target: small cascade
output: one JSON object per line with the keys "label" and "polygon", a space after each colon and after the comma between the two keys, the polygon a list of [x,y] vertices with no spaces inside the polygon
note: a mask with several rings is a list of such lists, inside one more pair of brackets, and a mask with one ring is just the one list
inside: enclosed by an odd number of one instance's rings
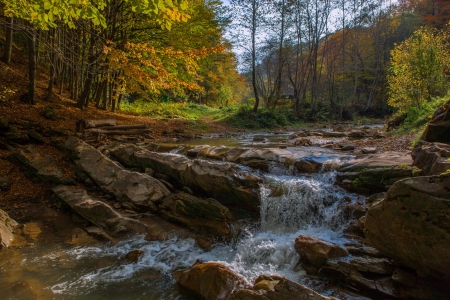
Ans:
{"label": "small cascade", "polygon": [[270,231],[280,233],[284,233],[295,232],[302,229],[314,228],[318,227],[320,228],[338,231],[349,221],[345,219],[342,207],[348,197],[340,188],[333,185],[335,177],[335,172],[318,173],[311,177],[273,176],[270,175],[266,176],[266,184],[262,186],[261,193],[261,229],[264,231]]}

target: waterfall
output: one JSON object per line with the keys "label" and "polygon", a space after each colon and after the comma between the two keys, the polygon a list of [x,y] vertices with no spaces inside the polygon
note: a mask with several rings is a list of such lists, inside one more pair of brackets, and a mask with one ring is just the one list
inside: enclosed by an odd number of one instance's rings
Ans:
{"label": "waterfall", "polygon": [[261,189],[261,229],[264,231],[270,231],[278,233],[286,233],[295,232],[299,230],[317,227],[332,230],[340,230],[347,222],[341,207],[349,197],[339,188],[333,185],[335,176],[335,172],[328,172],[326,173],[320,173],[310,177],[274,176],[270,175],[266,176],[266,182]]}

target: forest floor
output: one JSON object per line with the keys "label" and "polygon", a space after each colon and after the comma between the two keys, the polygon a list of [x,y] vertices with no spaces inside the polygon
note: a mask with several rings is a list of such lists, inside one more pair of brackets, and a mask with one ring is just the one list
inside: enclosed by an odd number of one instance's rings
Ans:
{"label": "forest floor", "polygon": [[[54,92],[50,101],[46,101],[48,78],[45,74],[45,70],[38,70],[36,105],[25,104],[21,99],[27,90],[27,62],[16,56],[9,66],[0,61],[0,117],[22,131],[36,127],[50,134],[44,135],[44,143],[35,144],[36,149],[51,156],[62,167],[66,170],[68,176],[73,176],[68,158],[55,147],[55,139],[62,138],[75,134],[75,123],[81,119],[117,119],[119,125],[138,124],[146,124],[151,131],[150,135],[157,139],[184,138],[193,137],[198,134],[213,133],[241,132],[246,130],[234,128],[225,123],[206,118],[193,121],[180,119],[158,119],[102,110],[91,106],[83,110],[76,108],[75,101],[70,98],[70,94],[65,90],[59,95],[59,86],[54,86]],[[6,158],[11,154],[10,147],[0,139],[0,175],[8,178],[12,182],[11,189],[7,192],[0,192],[0,208],[8,212],[12,218],[19,220],[29,219],[38,214],[41,206],[52,205],[50,184],[32,181],[15,165]],[[391,135],[382,139],[357,141],[356,144],[360,147],[376,147],[385,151],[409,151],[413,133],[400,136]],[[43,112],[48,107],[52,107],[55,116],[53,120],[46,119]],[[295,128],[279,128],[278,130],[295,130]],[[309,127],[313,127],[318,124],[308,124]]]}

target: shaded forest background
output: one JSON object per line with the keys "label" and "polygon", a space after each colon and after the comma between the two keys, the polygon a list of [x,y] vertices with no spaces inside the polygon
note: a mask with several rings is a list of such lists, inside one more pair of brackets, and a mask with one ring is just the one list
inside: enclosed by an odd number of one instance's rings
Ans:
{"label": "shaded forest background", "polygon": [[[0,0],[0,43],[3,61],[8,65],[15,50],[26,53],[28,60],[28,92],[20,96],[30,104],[35,104],[36,68],[46,68],[49,77],[47,100],[67,89],[81,110],[93,105],[101,109],[114,111],[122,109],[133,112],[147,104],[154,108],[165,103],[198,104],[213,107],[228,107],[239,105],[240,118],[256,117],[258,113],[279,111],[281,123],[298,120],[308,121],[337,119],[352,120],[357,117],[383,117],[396,112],[406,113],[411,107],[421,107],[423,103],[447,93],[448,73],[445,61],[439,63],[438,77],[424,69],[422,78],[432,78],[419,93],[405,90],[395,92],[394,86],[408,87],[408,82],[414,82],[414,86],[423,84],[408,78],[400,58],[393,59],[394,49],[409,40],[420,40],[428,34],[434,42],[439,35],[441,46],[448,42],[446,23],[450,15],[450,2],[434,0],[404,0],[394,3],[378,0],[361,1],[353,0],[279,0],[275,1],[233,0],[227,5],[211,0],[150,1],[138,0],[106,1],[102,0],[90,1],[74,0],[69,3],[59,0],[14,1]],[[433,50],[418,49],[424,59],[419,65],[429,65],[435,71],[436,57],[444,57],[441,53]],[[17,87],[0,84],[0,97],[15,93]],[[398,51],[397,55],[413,50],[412,46]],[[233,46],[239,50],[239,58],[233,51]],[[426,56],[433,51],[434,57]]]}

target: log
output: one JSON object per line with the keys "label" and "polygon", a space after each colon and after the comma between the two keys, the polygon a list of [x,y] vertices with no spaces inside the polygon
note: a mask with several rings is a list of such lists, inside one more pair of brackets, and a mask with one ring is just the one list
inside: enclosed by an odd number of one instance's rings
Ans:
{"label": "log", "polygon": [[148,129],[128,130],[110,130],[91,128],[93,129],[89,129],[85,130],[85,133],[94,133],[108,135],[135,135],[146,134],[152,131]]}
{"label": "log", "polygon": [[108,126],[116,126],[117,124],[117,120],[113,119],[101,119],[97,120],[89,119],[80,119],[76,124],[76,130],[77,132],[81,132],[84,130],[91,128],[96,128]]}
{"label": "log", "polygon": [[105,130],[120,130],[137,129],[146,129],[146,125],[144,124],[136,124],[134,125],[121,125],[113,126],[103,127],[100,129]]}

